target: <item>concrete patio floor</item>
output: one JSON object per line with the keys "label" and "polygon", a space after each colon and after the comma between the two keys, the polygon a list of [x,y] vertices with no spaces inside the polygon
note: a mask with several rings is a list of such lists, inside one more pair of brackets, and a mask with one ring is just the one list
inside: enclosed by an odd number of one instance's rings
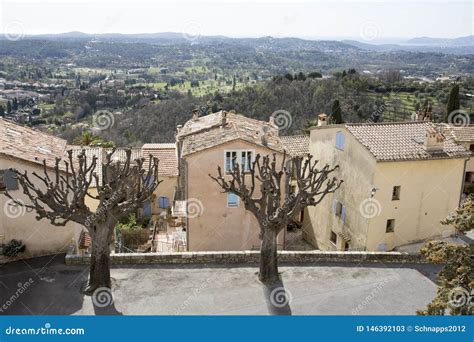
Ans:
{"label": "concrete patio floor", "polygon": [[[280,266],[282,283],[270,288],[263,285],[256,278],[257,267],[229,265],[128,265],[114,266],[112,270],[114,307],[106,311],[93,305],[92,297],[82,295],[80,290],[87,279],[89,269],[85,266],[65,266],[63,254],[53,257],[43,257],[0,266],[0,315],[83,315],[106,314],[143,315],[251,315],[285,314],[302,315],[414,315],[416,310],[424,308],[435,297],[436,287],[433,281],[440,267],[429,265],[379,265],[371,264],[363,265],[335,263],[311,266],[305,265]],[[274,296],[281,292],[283,286],[287,299],[284,305],[275,304]],[[12,299],[18,289],[26,283],[30,285],[16,298]]]}

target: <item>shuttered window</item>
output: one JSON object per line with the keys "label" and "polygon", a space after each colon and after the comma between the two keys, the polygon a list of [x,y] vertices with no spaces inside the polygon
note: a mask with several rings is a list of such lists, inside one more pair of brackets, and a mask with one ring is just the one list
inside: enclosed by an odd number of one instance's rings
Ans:
{"label": "shuttered window", "polygon": [[227,206],[230,207],[238,207],[239,203],[239,197],[233,193],[228,193],[227,196]]}
{"label": "shuttered window", "polygon": [[10,170],[0,170],[0,191],[11,190],[18,190],[19,188],[18,181],[14,172]]}
{"label": "shuttered window", "polygon": [[345,137],[343,133],[344,132],[337,132],[336,135],[336,148],[340,150],[344,150],[345,142]]}
{"label": "shuttered window", "polygon": [[159,197],[158,201],[159,203],[159,208],[163,209],[167,209],[169,206],[169,201],[168,197]]}

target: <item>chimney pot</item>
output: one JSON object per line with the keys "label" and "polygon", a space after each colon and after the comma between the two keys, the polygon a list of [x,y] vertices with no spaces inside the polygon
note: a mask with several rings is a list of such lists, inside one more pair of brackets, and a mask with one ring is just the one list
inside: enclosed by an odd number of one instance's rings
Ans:
{"label": "chimney pot", "polygon": [[428,127],[425,133],[424,146],[424,147],[426,151],[439,151],[443,150],[444,146],[445,137],[444,136],[440,131],[433,127]]}
{"label": "chimney pot", "polygon": [[192,114],[192,120],[197,121],[199,118],[199,109],[193,109]]}
{"label": "chimney pot", "polygon": [[227,112],[221,110],[221,126],[224,127],[226,126],[227,122]]}
{"label": "chimney pot", "polygon": [[327,124],[327,115],[324,113],[320,113],[318,116],[318,122],[317,126],[326,126]]}

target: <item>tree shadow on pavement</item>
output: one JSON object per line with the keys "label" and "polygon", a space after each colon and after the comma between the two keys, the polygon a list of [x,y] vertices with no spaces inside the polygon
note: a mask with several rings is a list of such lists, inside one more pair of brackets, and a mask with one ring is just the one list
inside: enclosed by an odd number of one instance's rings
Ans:
{"label": "tree shadow on pavement", "polygon": [[271,284],[263,284],[266,303],[268,310],[269,315],[293,315],[290,306],[292,297],[291,293],[285,288],[283,282],[280,280],[276,282]]}
{"label": "tree shadow on pavement", "polygon": [[94,311],[95,315],[99,316],[100,315],[110,315],[108,316],[118,315],[116,316],[124,315],[116,309],[114,304],[112,301],[112,303],[106,306],[99,305],[93,304],[94,308]]}

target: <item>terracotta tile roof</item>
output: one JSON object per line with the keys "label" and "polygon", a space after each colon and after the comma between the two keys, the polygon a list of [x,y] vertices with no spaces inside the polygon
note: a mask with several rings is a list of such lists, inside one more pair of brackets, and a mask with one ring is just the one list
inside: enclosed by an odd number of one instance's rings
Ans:
{"label": "terracotta tile roof", "polygon": [[430,122],[396,122],[392,123],[374,123],[346,124],[344,125],[353,136],[364,146],[371,152],[378,161],[424,160],[430,159],[467,157],[471,154],[465,148],[457,144],[452,137],[446,136],[444,140],[442,151],[427,151],[424,147],[424,138],[427,130],[432,130],[438,128],[442,128]]}
{"label": "terracotta tile roof", "polygon": [[[183,142],[182,147],[182,156],[197,152],[212,147],[228,142],[239,139],[271,149],[279,152],[283,152],[283,145],[278,134],[278,127],[266,122],[248,118],[242,115],[231,113],[227,113],[223,111],[200,117],[196,120],[191,119],[183,126],[176,137]],[[224,115],[226,118],[226,123],[222,127],[222,121]]]}
{"label": "terracotta tile roof", "polygon": [[455,141],[460,142],[474,142],[474,125],[462,126],[454,126],[446,125],[446,131],[449,131],[450,133],[453,137]]}
{"label": "terracotta tile roof", "polygon": [[175,143],[147,143],[142,146],[142,149],[146,147],[148,149],[175,149],[176,147]]}
{"label": "terracotta tile roof", "polygon": [[147,144],[143,145],[142,150],[143,157],[145,158],[144,166],[146,170],[149,166],[149,157],[150,153],[153,157],[159,158],[159,167],[158,171],[161,176],[178,176],[178,161],[176,148],[175,144],[167,143],[162,144]]}
{"label": "terracotta tile roof", "polygon": [[66,140],[58,138],[53,136],[12,122],[4,119],[0,118],[0,154],[2,154],[27,161],[40,164],[45,160],[48,166],[54,166],[56,157],[61,158],[65,158]]}
{"label": "terracotta tile roof", "polygon": [[309,154],[309,150],[310,138],[308,135],[296,135],[292,136],[281,136],[280,138],[287,153],[291,156],[304,156]]}

